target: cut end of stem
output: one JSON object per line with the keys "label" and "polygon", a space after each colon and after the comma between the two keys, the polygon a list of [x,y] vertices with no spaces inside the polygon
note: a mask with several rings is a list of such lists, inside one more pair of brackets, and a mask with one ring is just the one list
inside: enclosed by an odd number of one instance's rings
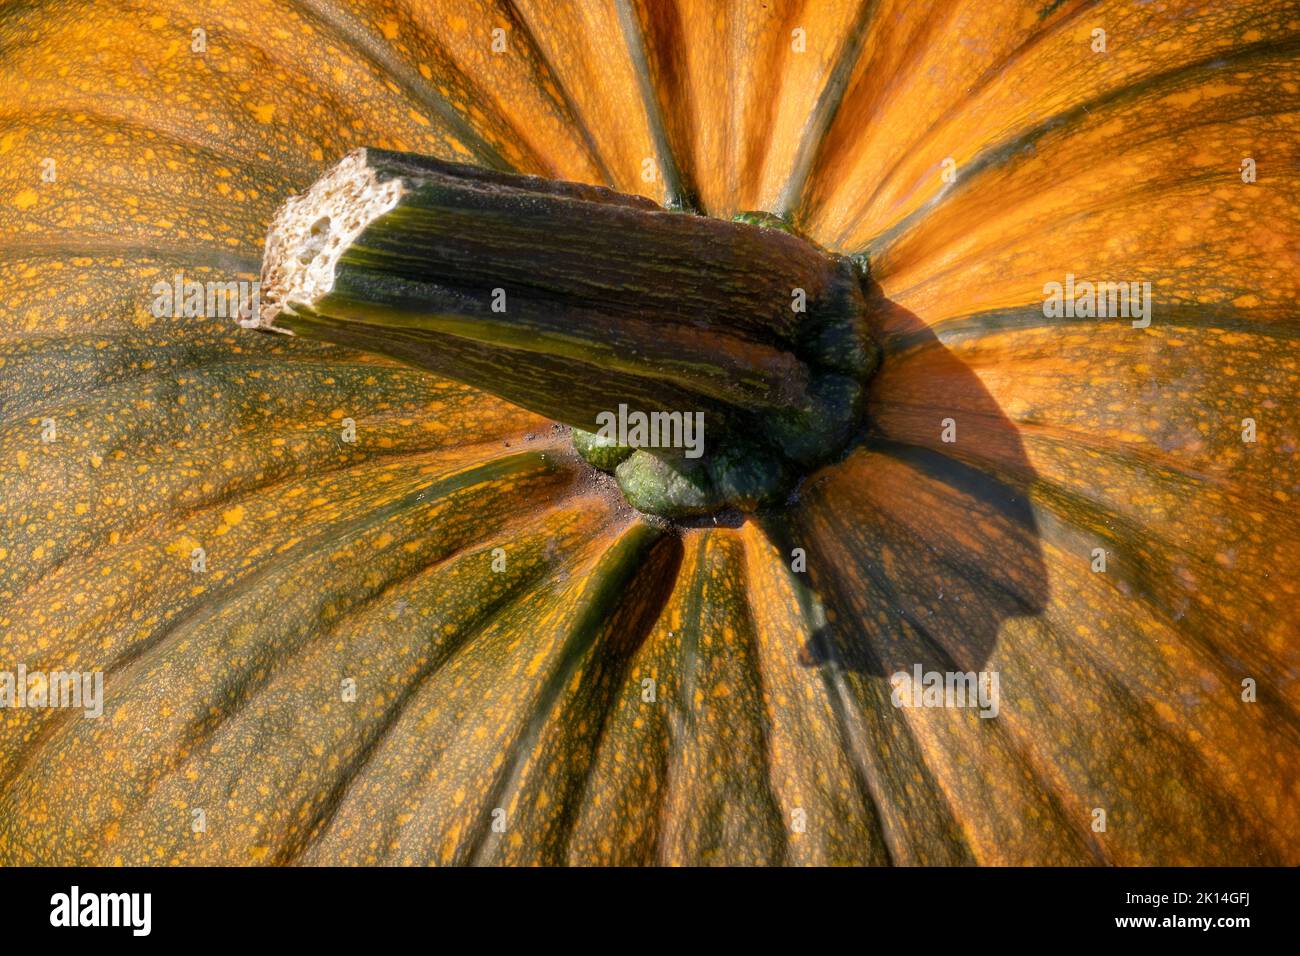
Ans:
{"label": "cut end of stem", "polygon": [[258,314],[240,315],[241,326],[292,334],[290,330],[275,326],[275,319],[291,301],[310,305],[334,289],[336,265],[344,253],[374,220],[396,207],[407,189],[399,177],[382,179],[368,162],[366,148],[352,150],[304,193],[289,198],[275,215],[268,234],[261,276]]}

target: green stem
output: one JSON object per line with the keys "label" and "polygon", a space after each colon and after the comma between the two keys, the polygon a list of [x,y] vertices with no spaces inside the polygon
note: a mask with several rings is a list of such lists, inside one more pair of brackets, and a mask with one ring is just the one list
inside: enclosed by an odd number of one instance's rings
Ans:
{"label": "green stem", "polygon": [[[863,382],[877,357],[863,326],[864,299],[854,265],[784,231],[663,210],[648,200],[595,187],[495,172],[419,156],[369,149],[350,153],[303,195],[289,201],[272,224],[263,271],[261,310],[243,324],[377,352],[486,390],[536,412],[592,433],[612,411],[704,413],[708,455],[715,461],[755,455],[777,459],[782,473],[809,467],[838,450],[858,423]],[[659,449],[655,457],[671,460],[673,451]]]}

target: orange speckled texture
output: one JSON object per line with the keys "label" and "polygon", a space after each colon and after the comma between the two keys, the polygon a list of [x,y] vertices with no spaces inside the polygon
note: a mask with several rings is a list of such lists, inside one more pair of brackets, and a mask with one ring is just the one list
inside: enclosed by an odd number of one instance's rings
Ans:
{"label": "orange speckled texture", "polygon": [[[1290,0],[1239,3],[847,0],[571,0],[64,1],[0,9],[0,668],[105,672],[104,717],[58,709],[0,708],[0,863],[297,864],[1129,864],[1300,863],[1300,345],[1300,14]],[[366,145],[605,185],[661,201],[683,190],[709,215],[776,209],[827,249],[866,254],[883,297],[874,319],[885,360],[871,386],[869,439],[803,483],[792,506],[739,525],[665,531],[596,488],[553,424],[472,389],[357,352],[241,330],[229,318],[155,316],[155,282],[255,280],[271,214],[344,152]],[[894,707],[889,675],[913,666],[1000,674],[1000,710]],[[1046,317],[1043,285],[1066,278],[1151,282],[1152,320]]]}

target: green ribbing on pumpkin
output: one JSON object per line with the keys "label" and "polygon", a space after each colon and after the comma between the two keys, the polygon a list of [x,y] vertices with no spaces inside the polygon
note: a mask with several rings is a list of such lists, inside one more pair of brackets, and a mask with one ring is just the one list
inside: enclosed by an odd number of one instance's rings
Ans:
{"label": "green ribbing on pumpkin", "polygon": [[[643,198],[583,185],[494,172],[420,156],[369,149],[353,151],[277,214],[268,236],[258,314],[243,317],[243,324],[379,353],[483,389],[574,428],[577,450],[596,467],[613,472],[629,503],[647,513],[680,519],[735,507],[749,512],[782,500],[801,475],[839,455],[860,428],[865,380],[877,364],[877,349],[866,333],[864,276],[852,260],[825,252],[760,214],[746,214],[729,223],[664,209]],[[603,416],[624,407],[628,414],[703,414],[703,450],[619,447],[596,434]]]}

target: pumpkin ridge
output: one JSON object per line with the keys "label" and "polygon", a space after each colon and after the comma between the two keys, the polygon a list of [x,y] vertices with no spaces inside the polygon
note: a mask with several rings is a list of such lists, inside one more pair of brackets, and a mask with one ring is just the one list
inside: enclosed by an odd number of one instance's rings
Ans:
{"label": "pumpkin ridge", "polygon": [[[764,783],[767,802],[771,805],[773,822],[778,825],[783,838],[778,866],[790,866],[794,849],[792,843],[795,835],[782,825],[784,815],[780,812],[781,802],[775,777],[779,769],[772,750],[775,732],[772,710],[775,702],[772,697],[773,692],[761,666],[762,654],[758,624],[748,600],[744,600],[736,617],[743,625],[740,629],[754,686],[754,695],[760,706],[760,717],[756,722],[756,730],[761,736],[761,743],[758,749],[761,765],[758,772]],[[732,558],[737,567],[740,592],[745,594],[751,593],[752,571],[752,558],[748,540],[741,533],[736,535],[739,555]]]}
{"label": "pumpkin ridge", "polygon": [[[531,25],[513,4],[506,6],[503,12],[510,19],[513,29],[517,29],[523,36],[530,54],[529,61],[531,66],[541,68],[533,73],[538,84],[559,107],[565,120],[576,132],[601,184],[613,188],[614,176],[599,148],[586,118],[582,113],[563,80],[560,72],[551,61],[544,48],[538,41]],[[554,176],[556,170],[551,166],[546,171]]]}
{"label": "pumpkin ridge", "polygon": [[[1250,483],[1234,479],[1224,474],[1201,469],[1179,460],[1170,453],[1154,447],[1136,446],[1120,439],[1107,437],[1075,427],[1041,424],[1033,422],[1017,422],[1017,428],[1028,437],[1056,443],[1088,448],[1138,469],[1148,471],[1158,478],[1160,473],[1176,473],[1190,483],[1205,486],[1219,493],[1229,492],[1245,497]],[[1052,479],[1040,479],[1034,486],[1059,489],[1079,500],[1090,500]],[[1265,500],[1257,503],[1257,507],[1283,515],[1291,513],[1279,504]],[[1095,503],[1101,512],[1110,515],[1115,514],[1098,499]]]}
{"label": "pumpkin ridge", "polygon": [[[353,785],[359,781],[371,760],[386,741],[386,735],[403,719],[411,704],[424,688],[462,655],[468,652],[477,636],[502,617],[520,608],[530,595],[531,585],[540,582],[546,571],[555,571],[554,566],[538,560],[522,578],[511,582],[494,600],[478,605],[472,616],[460,624],[452,641],[438,646],[439,658],[425,665],[419,673],[404,680],[401,694],[375,726],[365,742],[357,747],[350,768],[337,773],[333,799],[317,808],[313,824],[299,827],[293,863],[312,853],[328,833],[334,818]],[[538,542],[555,526],[545,520],[549,515],[532,515],[519,522],[507,517],[492,541],[451,553],[434,565],[424,564],[414,569],[416,575],[432,575],[454,562],[467,562],[473,557],[488,557],[491,546],[513,527],[517,533],[521,525],[534,529]],[[574,570],[599,556],[605,549],[601,542],[589,546],[574,566]],[[580,515],[587,510],[579,502],[565,501],[557,505],[551,515],[561,510]]]}
{"label": "pumpkin ridge", "polygon": [[[213,604],[228,605],[255,591],[266,577],[285,574],[290,567],[283,562],[302,556],[314,557],[319,551],[308,539],[291,552],[268,555],[265,563],[234,582],[232,588],[209,594],[186,615],[168,622],[147,644],[138,645],[105,666],[105,672],[120,676],[157,663],[151,660],[174,637],[193,625],[197,615],[214,612]],[[407,508],[409,503],[425,495],[431,487],[482,489],[489,486],[468,484],[475,475],[499,471],[502,464],[509,465],[510,461],[498,461],[444,475],[441,479],[414,489],[386,504],[344,522],[349,528],[382,527],[387,516]],[[255,685],[246,679],[239,679],[240,701],[233,707],[225,707],[214,716],[205,713],[200,720],[202,734],[184,749],[197,755],[203,749],[193,745],[220,731],[230,720],[239,716],[245,704],[253,699],[259,687],[274,679],[278,668],[269,668]],[[57,734],[76,713],[68,710],[56,710],[41,728],[29,751],[38,757],[44,741]],[[329,641],[327,634],[307,634],[297,643],[282,650],[277,659],[283,663],[302,653],[312,641]],[[169,773],[183,766],[184,755],[169,754],[170,770],[156,776],[145,793],[152,792],[165,783]],[[334,543],[345,541],[347,532],[340,534],[336,524],[317,533],[319,539]],[[7,797],[13,784],[21,778],[20,772],[6,780],[0,780],[0,801]],[[518,461],[538,458],[537,453],[525,452],[507,456]],[[417,573],[433,573],[435,567],[422,563],[413,569]],[[363,603],[379,599],[370,594],[364,601],[352,604],[350,610],[356,613]],[[505,527],[521,516],[506,512]],[[520,588],[516,585],[504,597],[519,595]],[[246,674],[258,666],[250,662],[246,667]],[[487,552],[488,546],[476,548],[479,553]],[[341,620],[335,617],[333,627]]]}
{"label": "pumpkin ridge", "polygon": [[934,775],[924,756],[923,746],[910,725],[904,724],[901,741],[897,733],[890,743],[891,753],[901,744],[907,748],[913,758],[914,776],[931,782],[915,800],[930,803],[929,825],[936,826],[935,815],[945,837],[932,857],[921,847],[906,819],[916,814],[913,806],[898,806],[886,794],[882,771],[867,741],[872,737],[864,703],[874,703],[872,715],[879,724],[879,714],[886,713],[880,692],[866,695],[877,699],[860,703],[848,687],[844,672],[837,669],[826,669],[824,676],[837,720],[839,732],[855,762],[855,768],[862,783],[864,795],[878,824],[890,865],[973,865],[974,859],[968,841],[947,797],[939,791]]}
{"label": "pumpkin ridge", "polygon": [[[1071,849],[1081,849],[1087,854],[1089,865],[1106,866],[1118,865],[1087,823],[1089,816],[1089,802],[1076,793],[1065,778],[1050,761],[1043,759],[1029,731],[1017,723],[994,727],[992,731],[1003,740],[1007,748],[1038,784],[1047,806],[1052,810],[1059,825],[1075,838],[1077,846]],[[997,861],[981,861],[981,865],[996,865]],[[1066,862],[1072,862],[1076,857],[1066,856]],[[981,841],[974,839],[971,845],[978,846]]]}
{"label": "pumpkin ridge", "polygon": [[[667,824],[652,851],[658,865],[682,863],[682,843],[692,843],[701,861],[723,864],[784,860],[789,851],[779,803],[771,782],[772,765],[768,748],[772,733],[764,709],[762,676],[758,671],[754,621],[749,614],[742,583],[745,572],[744,542],[733,529],[698,529],[681,534],[682,564],[655,630],[678,639],[679,681],[665,691],[663,777],[658,812],[677,825]],[[725,710],[734,711],[736,729],[720,738],[711,731],[720,718],[701,709],[702,700],[725,700]],[[713,793],[705,781],[724,774],[726,782]],[[743,790],[743,807],[728,799],[727,793]],[[721,626],[719,609],[725,609],[725,631]]]}
{"label": "pumpkin ridge", "polygon": [[666,109],[659,97],[650,55],[649,37],[634,6],[635,0],[615,0],[617,19],[626,49],[632,62],[643,109],[658,158],[659,175],[664,184],[665,206],[693,213],[703,212],[698,191],[686,155],[679,156],[673,145]]}
{"label": "pumpkin ridge", "polygon": [[[1132,469],[1150,472],[1155,483],[1163,475],[1175,474],[1189,486],[1195,485],[1219,494],[1229,493],[1243,500],[1248,499],[1252,480],[1233,478],[1226,474],[1198,468],[1157,448],[1137,445],[1124,439],[1106,437],[1074,427],[1041,424],[1030,421],[1016,421],[1018,433],[1032,440],[1093,450]],[[1030,469],[1017,470],[1014,465],[982,457],[977,453],[961,452],[942,455],[949,460],[958,462],[994,479],[997,473],[1028,482],[1035,494],[1049,494],[1060,502],[1054,510],[1063,515],[1082,507],[1094,512],[1096,517],[1124,521],[1137,530],[1141,522],[1108,506],[1102,498],[1091,497],[1055,479],[1041,477]],[[890,436],[886,429],[881,433],[883,440],[873,444],[873,448],[887,452],[891,447],[938,453],[932,445]],[[887,417],[890,410],[912,411],[920,409],[939,411],[941,407],[877,400],[872,406]],[[1253,502],[1253,506],[1281,517],[1289,517],[1292,511],[1281,503],[1265,499]]]}
{"label": "pumpkin ridge", "polygon": [[[1066,554],[1071,552],[1063,545],[1071,539],[1083,539],[1090,544],[1102,542],[1109,544],[1111,553],[1124,553],[1126,543],[1135,539],[1143,528],[1139,522],[1101,509],[1091,502],[1083,505],[1063,495],[1057,496],[1045,491],[1035,496],[1056,516],[1056,522],[1043,522],[1042,541]],[[1171,633],[1178,633],[1182,624],[1190,617],[1197,616],[1171,604],[1165,595],[1172,592],[1177,579],[1172,557],[1166,558],[1164,567],[1130,551],[1125,556],[1135,566],[1121,579],[1140,588],[1156,613],[1153,617]],[[1238,648],[1229,653],[1216,639],[1194,635],[1186,641],[1204,661],[1204,666],[1229,682],[1239,662],[1246,663],[1253,672],[1271,675],[1280,670],[1267,652]],[[1164,538],[1165,553],[1176,556],[1180,553],[1202,568],[1213,570],[1212,562],[1197,553],[1183,549],[1175,540]],[[1282,718],[1300,734],[1300,710],[1284,701]],[[1060,498],[1074,505],[1069,508]],[[1083,524],[1090,517],[1092,524]]]}
{"label": "pumpkin ridge", "polygon": [[[919,213],[940,209],[942,197],[936,196],[933,205],[917,210],[916,221],[900,222],[897,230],[884,233],[859,255],[871,255],[873,265],[880,269],[881,280],[888,283],[891,267],[896,263],[889,257],[897,251],[889,244],[912,239],[916,234],[911,229],[923,226],[927,219]],[[988,252],[987,246],[965,250],[960,256],[949,257],[944,268],[929,271],[913,285],[894,291],[893,298],[906,301],[932,285],[969,271],[972,266],[987,260]],[[1154,187],[1146,186],[1144,192],[1146,196],[1186,194],[1194,195],[1197,187],[1230,180],[1231,176],[1215,171]],[[1125,208],[1131,204],[1131,196],[1120,194],[1072,212],[1071,221],[1082,222],[1099,213]],[[1080,327],[1103,324],[1104,318],[1079,317],[1069,320]],[[1158,308],[1162,318],[1179,304],[1153,300],[1153,308]],[[1054,231],[1069,223],[1057,222],[1043,225],[1039,232]],[[1041,312],[1041,305],[1023,307],[1031,315],[1036,311]],[[984,309],[977,313],[1012,311],[1005,309]],[[1087,177],[1088,170],[1077,173],[1079,178]],[[1015,203],[1004,205],[1004,210],[1015,208]],[[953,316],[940,320],[947,322],[959,317]]]}
{"label": "pumpkin ridge", "polygon": [[[592,658],[599,658],[598,668],[610,668],[613,678],[606,696],[612,697],[642,641],[658,617],[667,596],[663,584],[675,580],[679,543],[651,524],[633,520],[610,546],[597,559],[599,591],[569,628],[561,655],[538,692],[529,722],[515,739],[509,757],[493,783],[493,791],[483,803],[485,811],[510,804],[517,795],[528,763],[533,760],[536,743],[545,732],[551,713],[559,704],[566,687]],[[490,825],[490,813],[484,812],[477,832],[465,846],[465,858],[475,865],[491,864],[498,840]],[[569,804],[576,808],[581,802],[605,726],[603,718],[589,747],[587,764],[577,775],[574,798]],[[575,810],[565,815],[560,831],[553,836],[557,858],[566,856],[577,814]],[[643,604],[629,600],[629,595],[643,596],[637,581],[647,580]],[[604,717],[609,716],[607,706],[596,709]],[[602,570],[612,564],[611,572]]]}
{"label": "pumpkin ridge", "polygon": [[808,118],[794,157],[794,161],[772,211],[776,215],[791,222],[806,223],[810,217],[808,207],[808,189],[820,160],[824,142],[842,105],[860,58],[870,26],[877,12],[878,0],[863,0],[858,5],[858,12],[848,38],[843,42]]}
{"label": "pumpkin ridge", "polygon": [[[329,827],[348,789],[358,779],[385,736],[400,720],[407,706],[432,676],[445,666],[473,640],[475,634],[489,625],[521,600],[523,594],[542,579],[547,569],[546,564],[538,563],[525,576],[476,612],[458,628],[451,643],[439,649],[439,656],[402,684],[400,692],[387,708],[384,716],[350,758],[347,767],[340,771],[330,793],[298,832],[298,839],[292,841],[277,854],[275,865],[293,865],[299,863]],[[489,543],[472,548],[464,544],[432,564],[412,569],[410,578],[433,574],[458,559],[475,554],[484,555],[489,552]],[[553,509],[540,515],[523,515],[514,523],[513,534],[534,528],[539,534],[547,527],[553,511],[572,506],[562,502]],[[396,588],[399,582],[391,579],[385,583],[385,591]],[[512,529],[508,521],[498,533]]]}
{"label": "pumpkin ridge", "polygon": [[[1164,72],[1142,76],[1129,83],[1106,90],[1089,100],[1076,103],[1066,110],[1048,117],[1008,138],[986,147],[962,166],[962,174],[955,182],[948,184],[916,208],[876,235],[859,253],[877,261],[887,262],[891,247],[950,197],[962,191],[975,188],[980,173],[995,169],[1035,148],[1041,140],[1073,128],[1077,124],[1093,120],[1093,112],[1104,114],[1105,107],[1153,94],[1178,88],[1181,80],[1192,81],[1212,75],[1222,66],[1244,65],[1257,60],[1300,51],[1300,32],[1283,39],[1263,39],[1228,52],[1214,51],[1197,60],[1181,64]],[[1176,185],[1185,189],[1188,181],[1182,180]],[[907,298],[905,293],[897,293],[898,298]],[[888,275],[887,270],[880,273],[882,278]],[[883,179],[877,189],[883,189]]]}
{"label": "pumpkin ridge", "polygon": [[93,257],[99,255],[127,258],[136,257],[151,261],[169,261],[176,255],[199,266],[210,266],[233,274],[255,276],[260,272],[261,259],[253,254],[242,254],[216,243],[177,241],[166,246],[109,236],[81,237],[74,241],[58,238],[24,234],[6,236],[0,243],[0,254],[4,259],[39,258],[57,259],[84,255]]}
{"label": "pumpkin ridge", "polygon": [[[457,492],[482,487],[484,478],[491,480],[514,472],[527,473],[522,466],[526,463],[543,466],[543,473],[558,474],[560,470],[549,464],[547,452],[530,449],[476,463],[467,463],[465,467],[444,474],[429,483],[377,508],[351,519],[319,531],[315,540],[305,540],[289,551],[277,554],[272,560],[292,563],[292,555],[313,553],[323,543],[342,543],[360,531],[378,526],[391,515],[431,496],[434,501],[448,498]],[[215,599],[230,600],[254,588],[261,577],[284,569],[269,562],[232,584],[229,590],[211,595]],[[190,624],[204,609],[202,603],[191,609],[191,616],[174,620],[168,629],[174,631]],[[126,663],[148,652],[149,647],[141,647]]]}
{"label": "pumpkin ridge", "polygon": [[[894,806],[898,799],[914,800],[910,794],[898,794],[891,800],[869,749],[862,741],[868,734],[868,712],[879,725],[879,718],[892,710],[883,703],[887,691],[874,684],[862,691],[862,701],[848,688],[851,672],[839,667],[828,667],[822,671],[828,694],[832,699],[846,749],[854,755],[857,774],[879,822],[892,865],[972,865],[977,863],[976,850],[982,843],[959,822],[956,806],[957,796],[942,784],[942,768],[931,766],[926,756],[926,748],[917,726],[905,718],[889,747],[892,754],[902,743],[913,751],[910,763],[931,782],[928,791],[930,810],[919,815],[915,806]],[[918,853],[912,829],[899,818],[900,810],[906,817],[926,816],[931,827],[936,825],[936,812],[946,834],[944,855],[936,859]],[[833,573],[828,585],[832,593],[843,587],[838,575]],[[881,580],[887,592],[889,582]]]}
{"label": "pumpkin ridge", "polygon": [[[408,98],[421,107],[429,110],[448,126],[453,136],[489,167],[511,171],[513,166],[496,147],[481,136],[467,120],[417,71],[411,69],[368,29],[360,23],[336,0],[287,0],[308,18],[326,28],[332,36],[358,53],[382,75],[399,84]],[[530,155],[526,146],[520,142],[517,147],[526,154],[530,164],[539,165],[537,157]]]}
{"label": "pumpkin ridge", "polygon": [[[283,571],[294,555],[311,555],[323,544],[346,541],[353,534],[379,525],[394,513],[408,509],[414,502],[422,500],[436,490],[452,493],[460,489],[482,487],[474,482],[482,476],[495,477],[521,468],[525,463],[542,464],[552,474],[558,474],[558,469],[547,463],[547,453],[529,450],[468,466],[444,475],[394,500],[347,521],[327,527],[317,532],[315,538],[302,541],[290,551],[267,556],[264,562],[222,589],[209,592],[184,615],[170,620],[146,643],[136,644],[103,668],[107,676],[130,668],[140,659],[181,631],[215,612],[213,606],[232,601],[256,588],[263,578]],[[57,711],[56,717],[71,715],[72,711]],[[224,502],[218,501],[211,506],[211,510],[219,509]],[[4,793],[4,785],[0,782],[0,796]]]}
{"label": "pumpkin ridge", "polygon": [[144,121],[129,114],[110,112],[103,104],[63,105],[43,106],[38,113],[27,109],[7,114],[0,108],[0,121],[6,120],[19,127],[36,128],[38,120],[47,129],[61,124],[80,132],[93,123],[108,133],[120,132],[124,129],[142,134],[155,146],[159,144],[175,147],[190,148],[208,158],[254,170],[282,179],[285,186],[295,185],[315,171],[314,164],[302,160],[289,165],[282,161],[266,160],[235,148],[224,147],[221,138],[198,134],[195,130],[161,125],[156,120]]}
{"label": "pumpkin ridge", "polygon": [[[1044,315],[1041,307],[1024,307],[985,310],[981,312],[942,319],[927,326],[937,344],[947,348],[992,337],[1004,332],[1063,327],[1062,320]],[[1284,340],[1300,340],[1300,324],[1291,315],[1279,314],[1275,319],[1260,321],[1260,316],[1229,307],[1221,311],[1182,304],[1161,304],[1161,326],[1240,333]],[[885,355],[901,357],[918,348],[935,346],[930,334],[915,331],[903,334],[892,333],[881,336],[878,340]],[[1113,328],[1114,319],[1106,317],[1084,317],[1071,320],[1067,328],[1082,330],[1108,330]]]}
{"label": "pumpkin ridge", "polygon": [[[953,103],[941,114],[933,119],[920,136],[909,147],[914,149],[929,140],[938,130],[958,117],[960,113],[979,93],[1000,76],[1007,67],[1023,57],[1028,50],[1047,41],[1054,32],[1068,25],[1083,13],[1097,5],[1098,0],[1085,0],[1074,5],[1059,17],[1047,30],[1034,31],[1020,45],[994,64],[990,65],[966,92],[965,98]],[[879,198],[885,187],[897,173],[903,161],[903,155],[889,157],[871,192],[861,204],[862,208],[870,208]],[[848,240],[847,230],[835,238],[834,244],[839,248]]]}
{"label": "pumpkin ridge", "polygon": [[[444,863],[467,862],[493,838],[485,832],[493,809],[510,808],[511,815],[526,812],[512,788],[520,778],[513,753],[533,764],[524,768],[524,776],[534,778],[541,771],[526,739],[556,706],[574,706],[574,696],[602,683],[595,669],[614,665],[621,652],[606,654],[610,642],[636,643],[627,632],[599,619],[591,613],[583,614],[575,595],[595,589],[624,607],[623,598],[637,589],[621,587],[621,579],[646,573],[649,567],[634,559],[640,551],[673,540],[654,528],[638,523],[618,526],[616,541],[625,545],[621,556],[598,536],[579,550],[560,555],[575,571],[563,589],[546,603],[557,616],[539,615],[533,601],[515,601],[498,613],[527,617],[536,631],[555,630],[557,638],[547,650],[548,662],[539,682],[513,690],[512,699],[522,692],[521,711],[512,714],[499,745],[502,758],[484,766],[492,782],[484,781],[468,830],[459,825],[448,833],[444,822],[441,848],[432,845],[439,835],[420,830],[402,838],[402,849],[385,843],[376,862],[393,861],[399,851]],[[418,779],[405,787],[406,806],[428,807],[442,779],[431,769],[451,757],[445,747],[411,760],[391,753],[382,758],[389,774],[400,771],[404,778],[412,775],[411,767],[419,767]],[[323,831],[310,848],[305,862],[313,862],[317,854],[331,854],[333,841],[346,838],[347,821],[340,819],[333,827],[345,834]],[[458,665],[466,664],[471,647],[462,646],[457,656],[448,658],[439,674],[429,677],[455,683],[464,671],[452,672]],[[511,621],[503,620],[503,628],[476,632],[471,639],[489,641],[498,649],[509,636]],[[448,747],[462,748],[465,743],[465,733],[458,728],[455,741],[443,741]],[[550,737],[567,732],[551,721],[545,730]],[[557,852],[553,834],[545,840],[545,853]],[[583,568],[612,570],[612,575],[581,573]],[[342,813],[355,819],[359,807],[349,806]],[[483,672],[472,672],[471,681],[481,684]],[[579,678],[571,671],[575,662],[583,669]],[[478,688],[498,695],[500,687]],[[394,737],[394,745],[406,742]]]}

